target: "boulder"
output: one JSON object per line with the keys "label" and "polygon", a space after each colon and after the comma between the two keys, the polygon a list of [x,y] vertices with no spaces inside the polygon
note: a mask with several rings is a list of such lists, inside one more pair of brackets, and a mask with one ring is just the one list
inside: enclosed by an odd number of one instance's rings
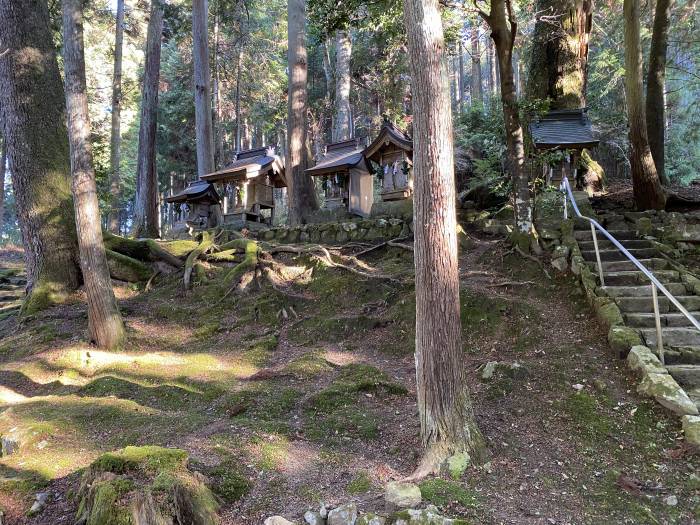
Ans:
{"label": "boulder", "polygon": [[49,492],[41,492],[36,494],[35,499],[32,505],[27,514],[30,516],[33,516],[42,512],[47,503],[49,499]]}
{"label": "boulder", "polygon": [[371,513],[366,513],[359,517],[355,525],[385,525],[387,521],[386,518],[370,512]]}
{"label": "boulder", "polygon": [[394,514],[393,519],[393,525],[456,525],[459,523],[467,523],[460,520],[455,520],[442,516],[434,505],[429,505],[424,509],[417,510],[413,509],[405,510]]}
{"label": "boulder", "polygon": [[697,446],[695,447],[700,447],[700,416],[694,415],[684,415],[682,419],[682,426],[686,441],[691,444]]}
{"label": "boulder", "polygon": [[612,300],[605,298],[597,298],[594,302],[594,308],[597,317],[608,329],[613,326],[624,325],[624,320],[622,314],[618,306]]}
{"label": "boulder", "polygon": [[668,374],[650,373],[652,374],[646,374],[636,390],[641,394],[652,397],[662,405],[678,415],[698,415],[698,408],[673,378]]}
{"label": "boulder", "polygon": [[328,512],[327,525],[355,525],[358,515],[357,505],[353,503],[349,503],[340,506]]}
{"label": "boulder", "polygon": [[566,258],[564,257],[560,257],[558,258],[553,258],[551,261],[551,266],[561,273],[565,273],[567,271],[568,267],[568,262]]}
{"label": "boulder", "polygon": [[395,481],[387,483],[385,490],[385,494],[384,498],[389,511],[393,511],[397,509],[403,509],[420,505],[422,498],[420,489],[417,485],[410,483]]}
{"label": "boulder", "polygon": [[666,369],[661,363],[657,356],[646,346],[639,345],[632,347],[627,357],[627,364],[629,368],[641,376],[652,373],[661,374],[667,373]]}
{"label": "boulder", "polygon": [[639,332],[631,328],[624,326],[613,326],[609,329],[608,336],[608,341],[611,348],[621,356],[625,357],[633,346],[643,345],[643,343]]}
{"label": "boulder", "polygon": [[304,515],[304,519],[306,524],[311,525],[325,525],[325,517],[321,516],[320,512],[314,511],[307,511]]}
{"label": "boulder", "polygon": [[525,379],[528,375],[528,370],[518,362],[516,361],[512,363],[492,361],[487,363],[484,366],[481,373],[481,379],[486,381],[491,379],[496,373],[515,379]]}

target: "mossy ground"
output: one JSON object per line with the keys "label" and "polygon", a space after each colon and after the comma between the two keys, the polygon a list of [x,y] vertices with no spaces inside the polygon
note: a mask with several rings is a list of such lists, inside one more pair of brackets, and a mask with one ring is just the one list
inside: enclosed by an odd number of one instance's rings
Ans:
{"label": "mossy ground", "polygon": [[[76,490],[80,472],[100,456],[126,468],[130,455],[101,456],[127,446],[156,445],[186,449],[190,468],[204,474],[221,502],[222,524],[257,523],[275,512],[299,520],[299,514],[321,500],[332,505],[350,500],[373,501],[387,481],[409,475],[420,455],[413,360],[415,303],[412,285],[362,279],[338,269],[328,269],[302,258],[287,260],[310,270],[289,295],[265,287],[226,297],[225,269],[209,268],[209,281],[184,293],[177,275],[164,279],[149,293],[130,286],[116,290],[129,332],[129,344],[119,353],[102,352],[86,344],[86,312],[80,303],[49,310],[16,325],[12,319],[0,321],[0,435],[17,428],[27,433],[19,452],[1,459],[0,506],[19,524],[36,491],[45,487],[67,494]],[[592,314],[577,288],[566,279],[548,280],[539,267],[510,253],[502,241],[476,238],[461,260],[463,345],[476,416],[492,453],[488,466],[470,467],[460,479],[429,478],[421,484],[424,500],[472,523],[518,523],[549,518],[576,523],[691,523],[700,498],[689,474],[698,469],[697,459],[679,448],[679,423],[654,404],[637,398],[622,365],[607,351],[605,334],[590,321]],[[403,279],[410,275],[413,259],[403,250],[389,249],[372,254],[367,263]],[[479,381],[477,369],[488,361],[517,361],[529,370],[523,379],[499,375],[490,381]],[[60,506],[56,501],[30,523],[50,524],[73,516],[78,502],[67,497]],[[168,468],[161,468],[153,487],[170,487]],[[640,480],[640,495],[625,490],[619,479]],[[679,504],[672,508],[661,503],[665,495],[676,494]],[[162,467],[179,462],[178,457],[162,457]],[[571,386],[585,385],[580,393]]]}

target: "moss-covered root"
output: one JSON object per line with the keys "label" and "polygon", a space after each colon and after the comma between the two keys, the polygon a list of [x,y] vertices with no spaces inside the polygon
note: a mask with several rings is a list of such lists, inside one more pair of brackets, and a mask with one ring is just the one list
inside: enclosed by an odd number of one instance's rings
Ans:
{"label": "moss-covered root", "polygon": [[589,151],[584,149],[579,161],[584,170],[586,180],[584,181],[587,188],[593,191],[600,191],[604,189],[607,183],[607,181],[603,167],[591,157]]}
{"label": "moss-covered root", "polygon": [[237,239],[226,244],[231,249],[240,249],[244,250],[244,258],[242,262],[229,271],[225,277],[225,283],[230,284],[238,282],[246,273],[254,271],[258,263],[258,259],[261,249],[256,241],[244,239]]}
{"label": "moss-covered root", "polygon": [[185,269],[183,279],[184,288],[189,289],[191,284],[193,269],[194,271],[194,265],[198,257],[199,257],[214,246],[214,240],[212,236],[208,231],[204,231],[201,235],[200,243],[188,256],[185,262]]}
{"label": "moss-covered root", "polygon": [[149,265],[134,258],[108,249],[106,252],[109,270],[112,278],[129,282],[139,282],[146,281],[152,276],[153,272]]}
{"label": "moss-covered root", "polygon": [[103,232],[103,238],[106,248],[113,251],[140,261],[154,261],[161,260],[177,268],[183,268],[183,261],[178,257],[166,249],[162,247],[154,239],[131,239],[115,235],[108,232]]}
{"label": "moss-covered root", "polygon": [[130,447],[101,456],[85,472],[78,494],[80,502],[76,517],[76,523],[100,525],[104,524],[125,525],[165,525],[175,523],[186,523],[194,525],[215,525],[218,521],[217,514],[218,504],[201,476],[187,469],[187,455],[184,450],[163,448],[154,446]]}

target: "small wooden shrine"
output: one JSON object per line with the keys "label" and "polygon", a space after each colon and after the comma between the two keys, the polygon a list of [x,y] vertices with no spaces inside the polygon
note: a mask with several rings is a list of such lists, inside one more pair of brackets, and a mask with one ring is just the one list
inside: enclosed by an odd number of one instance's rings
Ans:
{"label": "small wooden shrine", "polygon": [[545,178],[548,184],[558,185],[565,174],[576,181],[578,162],[582,151],[597,146],[599,142],[594,136],[591,122],[587,114],[587,108],[578,108],[580,109],[551,111],[530,123],[529,127],[534,147],[537,151],[558,150],[567,152],[566,156],[555,166],[546,166]]}
{"label": "small wooden shrine", "polygon": [[274,188],[287,187],[283,159],[275,154],[274,148],[263,148],[240,151],[236,156],[234,161],[219,171],[203,176],[203,180],[220,186],[223,197],[223,222],[237,228],[259,228],[273,223],[275,212]]}
{"label": "small wooden shrine", "polygon": [[373,177],[369,171],[363,150],[356,138],[328,145],[324,154],[317,162],[315,166],[306,170],[309,175],[317,177],[323,177],[322,183],[325,199],[324,208],[329,210],[344,209],[349,213],[365,217],[369,216],[374,201],[373,188]]}
{"label": "small wooden shrine", "polygon": [[196,228],[206,228],[218,226],[220,219],[220,206],[221,198],[213,185],[208,182],[202,180],[198,180],[190,183],[183,191],[165,198],[165,202],[172,204],[174,207],[173,228],[179,223]]}
{"label": "small wooden shrine", "polygon": [[370,145],[365,149],[364,154],[367,160],[377,167],[374,172],[381,181],[381,189],[380,193],[383,201],[389,201],[406,199],[413,194],[413,163],[412,159],[413,147],[412,139],[406,134],[387,120],[382,127],[380,133]]}

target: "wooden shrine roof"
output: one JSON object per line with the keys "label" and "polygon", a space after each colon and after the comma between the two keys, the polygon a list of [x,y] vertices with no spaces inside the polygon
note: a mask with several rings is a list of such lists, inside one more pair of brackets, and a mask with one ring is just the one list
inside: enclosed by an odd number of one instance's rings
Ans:
{"label": "wooden shrine roof", "polygon": [[183,203],[187,202],[194,203],[208,203],[213,204],[221,202],[221,198],[213,185],[208,182],[202,180],[198,180],[191,183],[182,191],[174,195],[165,198],[165,201],[171,203]]}
{"label": "wooden shrine roof", "polygon": [[580,109],[551,111],[530,123],[529,128],[536,149],[579,149],[595,147],[599,142],[594,136],[591,123],[585,107]]}
{"label": "wooden shrine roof", "polygon": [[378,135],[372,143],[364,150],[364,154],[367,159],[372,160],[378,163],[380,159],[381,150],[388,145],[391,144],[408,153],[412,154],[413,148],[413,143],[412,138],[398,128],[392,123],[387,121],[383,125]]}
{"label": "wooden shrine roof", "polygon": [[225,167],[218,171],[203,176],[202,179],[211,182],[225,182],[242,181],[254,178],[262,174],[266,174],[271,168],[273,172],[272,182],[275,187],[287,187],[284,166],[284,160],[275,153],[274,148],[267,148],[263,147],[239,152],[234,160]]}
{"label": "wooden shrine roof", "polygon": [[318,161],[315,166],[306,170],[306,173],[312,176],[319,176],[356,167],[367,170],[366,160],[363,153],[364,149],[359,144],[358,139],[351,139],[346,141],[330,144],[326,147],[326,152]]}

